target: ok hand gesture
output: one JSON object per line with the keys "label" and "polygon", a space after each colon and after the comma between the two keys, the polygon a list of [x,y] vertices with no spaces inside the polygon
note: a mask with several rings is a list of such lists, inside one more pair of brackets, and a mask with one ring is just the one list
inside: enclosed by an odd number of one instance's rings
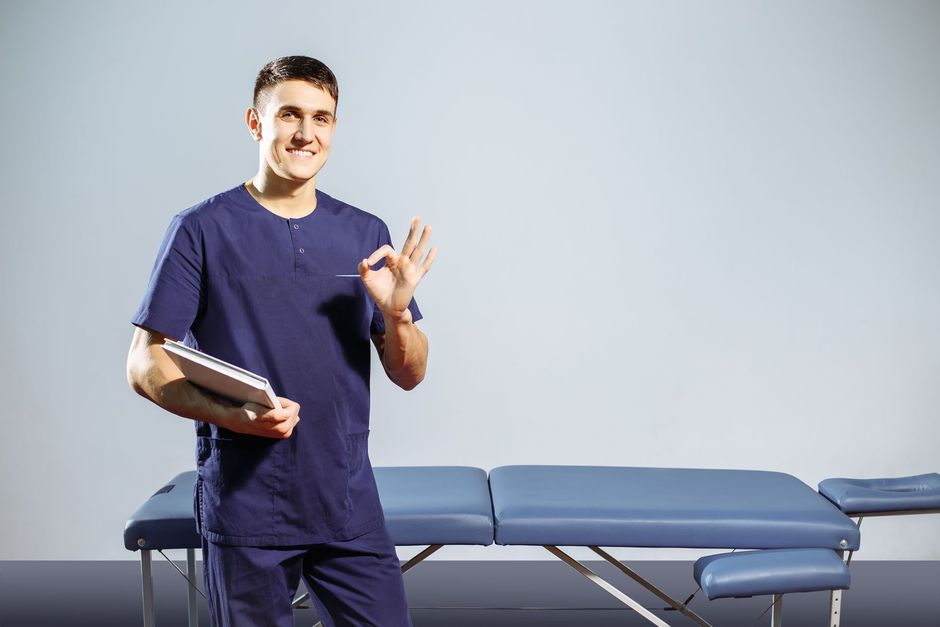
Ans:
{"label": "ok hand gesture", "polygon": [[[390,245],[384,245],[360,262],[358,268],[359,274],[369,294],[389,323],[389,317],[405,322],[412,322],[412,317],[408,306],[411,301],[417,285],[429,270],[437,253],[436,245],[430,249],[422,261],[432,229],[428,226],[423,227],[419,240],[418,235],[420,218],[413,217],[410,230],[399,255]],[[384,258],[386,262],[384,267],[377,271],[370,268]]]}

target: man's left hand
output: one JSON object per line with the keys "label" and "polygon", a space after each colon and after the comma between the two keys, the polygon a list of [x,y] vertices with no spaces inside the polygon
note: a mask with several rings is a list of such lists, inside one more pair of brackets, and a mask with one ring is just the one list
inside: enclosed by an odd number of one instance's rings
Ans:
{"label": "man's left hand", "polygon": [[[384,245],[360,262],[358,269],[361,278],[370,296],[378,306],[387,322],[395,320],[403,322],[412,322],[412,316],[408,307],[418,284],[429,270],[437,253],[436,246],[430,248],[422,261],[431,233],[431,226],[425,226],[418,237],[420,222],[419,217],[413,217],[409,233],[402,247],[401,253],[397,253],[390,245]],[[385,266],[375,271],[370,268],[384,258]]]}

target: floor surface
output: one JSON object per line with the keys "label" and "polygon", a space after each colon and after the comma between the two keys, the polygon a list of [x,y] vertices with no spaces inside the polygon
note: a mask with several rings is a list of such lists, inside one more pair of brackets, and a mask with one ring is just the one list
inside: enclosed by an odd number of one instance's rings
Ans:
{"label": "floor surface", "polygon": [[[617,627],[650,625],[560,561],[428,561],[404,575],[414,627],[552,627],[556,626]],[[141,623],[140,567],[137,562],[0,562],[0,627],[139,627]],[[856,562],[852,564],[852,589],[844,594],[842,625],[846,627],[940,627],[940,562]],[[770,613],[758,618],[771,602],[769,597],[708,601],[699,593],[689,606],[717,627],[770,625]],[[154,563],[157,627],[184,627],[186,623],[186,582],[157,554]],[[629,565],[677,598],[683,599],[695,590],[691,562],[634,562]],[[828,625],[828,593],[788,594],[784,599],[784,625],[795,627]],[[662,611],[664,604],[604,562],[591,562],[588,566],[648,607],[672,626],[695,625],[674,611]],[[318,620],[313,609],[296,609],[295,622],[298,627],[310,627]],[[200,597],[201,625],[208,625],[203,601]]]}

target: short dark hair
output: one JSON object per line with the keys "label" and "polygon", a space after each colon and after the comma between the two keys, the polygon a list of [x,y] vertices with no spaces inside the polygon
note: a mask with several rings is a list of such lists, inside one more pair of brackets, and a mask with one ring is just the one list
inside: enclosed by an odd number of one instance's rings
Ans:
{"label": "short dark hair", "polygon": [[269,89],[282,82],[290,80],[304,80],[322,89],[332,96],[335,102],[338,103],[338,86],[335,75],[325,64],[318,60],[307,56],[287,56],[275,59],[266,64],[260,71],[255,82],[253,101],[254,108],[260,110],[266,102],[265,90]]}

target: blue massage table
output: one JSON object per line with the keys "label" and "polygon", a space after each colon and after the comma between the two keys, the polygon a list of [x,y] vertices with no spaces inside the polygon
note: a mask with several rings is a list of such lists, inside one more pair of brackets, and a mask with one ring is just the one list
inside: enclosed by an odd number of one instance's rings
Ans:
{"label": "blue massage table", "polygon": [[[668,627],[668,623],[558,547],[585,546],[696,624],[706,627],[710,624],[688,607],[689,599],[678,601],[609,554],[603,547],[649,547],[735,550],[702,558],[696,562],[692,574],[707,598],[772,595],[771,625],[781,626],[783,594],[805,591],[830,590],[830,625],[839,626],[841,591],[850,587],[848,565],[860,542],[859,524],[864,516],[940,512],[940,474],[877,480],[833,479],[821,482],[818,492],[788,474],[761,471],[573,466],[503,466],[486,473],[482,469],[465,467],[417,467],[375,468],[375,474],[389,531],[397,546],[428,546],[402,566],[403,573],[445,545],[540,545],[654,625]],[[195,549],[199,547],[192,507],[195,471],[177,475],[131,515],[125,528],[125,548],[141,551],[144,627],[156,625],[151,573],[152,550],[187,549],[187,573],[179,572],[189,579],[189,625],[196,627]],[[307,594],[294,601],[300,607]]]}

